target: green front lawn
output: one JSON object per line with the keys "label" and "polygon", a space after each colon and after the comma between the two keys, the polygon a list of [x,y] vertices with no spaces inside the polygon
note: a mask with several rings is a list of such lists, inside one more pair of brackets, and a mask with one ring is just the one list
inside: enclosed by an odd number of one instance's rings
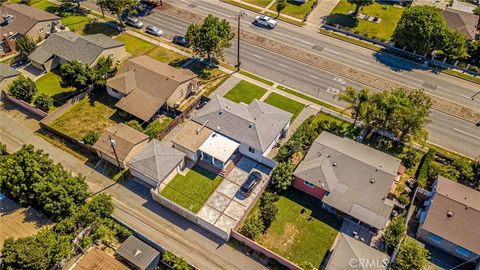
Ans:
{"label": "green front lawn", "polygon": [[108,25],[104,22],[93,22],[89,24],[87,24],[84,29],[83,27],[82,35],[89,35],[101,33],[110,37],[112,37],[120,34],[120,32],[116,29]]}
{"label": "green front lawn", "polygon": [[93,93],[77,103],[62,115],[50,124],[51,127],[77,140],[82,140],[85,135],[90,131],[96,131],[101,133],[108,127],[113,126],[120,122],[125,122],[118,114],[114,106],[117,100],[109,96],[106,91],[94,91]]}
{"label": "green front lawn", "polygon": [[341,0],[328,17],[327,20],[329,24],[338,24],[349,29],[355,33],[358,33],[364,36],[377,39],[383,41],[389,41],[393,34],[395,28],[405,8],[396,7],[388,4],[380,4],[376,2],[369,6],[360,9],[359,13],[366,14],[372,16],[376,16],[381,19],[381,23],[375,23],[364,20],[354,18],[347,14],[355,10],[355,6],[347,2],[347,0]]}
{"label": "green front lawn", "polygon": [[85,26],[90,23],[92,19],[85,16],[72,15],[72,16],[65,17],[61,18],[61,23],[66,26],[73,32],[82,32]]}
{"label": "green front lawn", "polygon": [[246,104],[250,104],[254,99],[259,99],[266,93],[266,89],[260,87],[256,85],[246,81],[242,80],[236,85],[228,92],[223,96],[228,99],[237,103],[242,102]]}
{"label": "green front lawn", "polygon": [[303,109],[305,107],[304,104],[298,102],[283,96],[276,93],[271,93],[265,100],[265,102],[269,104],[279,108],[285,111],[292,113],[293,115],[291,119],[292,123],[298,115]]}
{"label": "green front lawn", "polygon": [[185,208],[195,213],[197,213],[205,203],[216,188],[221,182],[223,178],[198,166],[194,166],[185,176],[178,175],[159,193],[163,196]]}
{"label": "green front lawn", "polygon": [[265,7],[273,1],[274,0],[244,0],[244,2],[245,2],[256,5],[261,7]]}
{"label": "green front lawn", "polygon": [[47,11],[53,7],[57,7],[57,5],[52,3],[52,2],[46,0],[42,0],[32,5],[33,7],[49,12]]}
{"label": "green front lawn", "polygon": [[51,111],[55,110],[58,107],[64,104],[73,93],[76,89],[73,87],[65,87],[67,88],[61,86],[61,77],[54,72],[49,72],[44,75],[35,82],[38,90],[36,95],[43,94],[50,96],[54,99],[54,105],[51,109]]}
{"label": "green front lawn", "polygon": [[[302,4],[297,2],[293,0],[287,0],[287,5],[281,12],[281,14],[287,15],[303,20],[305,17],[309,12],[316,1],[317,0],[310,0],[305,3]],[[276,4],[275,4],[270,7],[272,11],[276,12]]]}
{"label": "green front lawn", "polygon": [[277,203],[279,211],[275,219],[268,230],[266,234],[260,236],[258,242],[262,245],[285,258],[295,263],[308,269],[310,265],[317,269],[322,261],[326,253],[332,245],[340,228],[342,221],[332,214],[323,209],[321,201],[302,192],[293,188],[291,188],[282,195]]}

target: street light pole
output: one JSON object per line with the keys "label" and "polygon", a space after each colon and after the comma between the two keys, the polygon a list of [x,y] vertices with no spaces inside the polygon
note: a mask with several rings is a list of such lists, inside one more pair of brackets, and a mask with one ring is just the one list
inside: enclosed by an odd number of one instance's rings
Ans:
{"label": "street light pole", "polygon": [[475,97],[480,94],[480,91],[478,91],[478,92],[474,94],[471,98],[473,100],[475,100]]}
{"label": "street light pole", "polygon": [[[120,170],[122,168],[120,164],[120,163],[116,150],[116,143],[111,134],[110,136],[109,134],[109,137],[110,143],[114,153],[117,163],[117,164]],[[113,135],[115,135],[117,133],[115,132]]]}

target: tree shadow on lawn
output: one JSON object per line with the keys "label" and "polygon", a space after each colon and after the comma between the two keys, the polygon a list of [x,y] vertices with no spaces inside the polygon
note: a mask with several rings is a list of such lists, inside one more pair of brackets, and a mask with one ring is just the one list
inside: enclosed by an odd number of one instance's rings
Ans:
{"label": "tree shadow on lawn", "polygon": [[334,25],[338,24],[344,27],[353,29],[354,28],[358,26],[359,20],[349,15],[340,13],[334,13],[336,14],[332,14],[327,17],[327,22],[330,24]]}
{"label": "tree shadow on lawn", "polygon": [[116,36],[120,34],[120,31],[116,29],[107,23],[103,22],[92,22],[88,24],[87,24],[83,30],[84,34],[89,35],[98,34],[100,33],[106,35],[110,37]]}
{"label": "tree shadow on lawn", "polygon": [[318,199],[300,191],[292,187],[281,195],[286,198],[300,205],[304,208],[297,214],[304,215],[306,210],[312,210],[310,217],[318,220],[339,231],[342,223],[342,219],[322,208],[322,202]]}

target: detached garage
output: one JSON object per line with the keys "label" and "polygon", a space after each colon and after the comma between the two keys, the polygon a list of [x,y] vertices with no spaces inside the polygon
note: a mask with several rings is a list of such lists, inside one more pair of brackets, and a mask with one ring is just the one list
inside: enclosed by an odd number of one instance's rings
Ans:
{"label": "detached garage", "polygon": [[136,181],[144,185],[152,187],[156,187],[163,181],[173,178],[181,169],[184,165],[185,154],[154,139],[147,144],[143,149],[130,160],[126,163],[129,168],[132,175]]}

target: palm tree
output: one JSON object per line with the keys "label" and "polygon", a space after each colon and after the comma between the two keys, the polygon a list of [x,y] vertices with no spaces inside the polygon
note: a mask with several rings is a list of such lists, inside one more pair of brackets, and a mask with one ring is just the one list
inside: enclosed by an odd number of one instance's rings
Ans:
{"label": "palm tree", "polygon": [[345,91],[338,96],[339,100],[345,101],[350,105],[345,109],[352,110],[352,116],[354,120],[353,125],[354,126],[356,125],[357,121],[363,117],[366,111],[366,106],[370,98],[370,91],[368,88],[364,88],[357,92],[353,87],[348,87]]}

